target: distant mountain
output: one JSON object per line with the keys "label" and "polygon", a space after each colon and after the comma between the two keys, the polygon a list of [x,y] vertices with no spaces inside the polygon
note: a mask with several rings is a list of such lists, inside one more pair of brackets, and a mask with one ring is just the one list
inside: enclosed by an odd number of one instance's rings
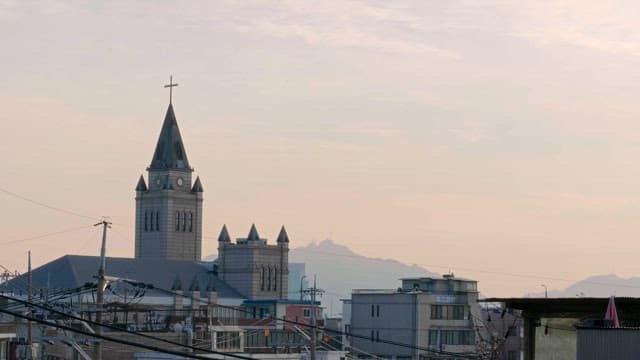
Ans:
{"label": "distant mountain", "polygon": [[[567,288],[561,290],[551,289],[547,292],[549,297],[608,297],[614,295],[620,297],[640,297],[640,277],[622,278],[614,274],[598,275],[592,276],[568,286]],[[544,297],[544,291],[537,292],[525,294],[526,297]]]}
{"label": "distant mountain", "polygon": [[420,266],[404,264],[398,261],[389,259],[370,258],[358,254],[346,247],[329,240],[325,240],[319,243],[313,243],[308,246],[290,249],[289,261],[293,263],[305,263],[307,279],[312,284],[314,273],[317,278],[317,286],[326,291],[322,301],[328,315],[341,314],[342,304],[339,299],[350,298],[352,289],[396,289],[401,285],[399,279],[404,277],[425,276],[441,276]]}

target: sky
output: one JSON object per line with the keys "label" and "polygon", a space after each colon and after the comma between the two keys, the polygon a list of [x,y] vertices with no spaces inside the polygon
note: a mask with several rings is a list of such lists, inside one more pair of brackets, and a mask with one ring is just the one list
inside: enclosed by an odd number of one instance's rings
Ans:
{"label": "sky", "polygon": [[[329,238],[365,256],[393,259],[478,280],[480,291],[491,296],[519,296],[525,293],[567,287],[569,282],[548,278],[578,280],[596,274],[640,275],[637,267],[640,206],[640,126],[637,96],[640,92],[640,3],[633,1],[320,1],[47,1],[39,2],[0,0],[0,33],[2,76],[0,83],[0,154],[0,266],[24,272],[28,249],[36,266],[68,253],[98,255],[101,232],[92,226],[103,214],[112,218],[107,254],[113,256],[133,257],[134,186],[149,164],[168,102],[168,91],[162,87],[173,73],[175,83],[173,102],[189,160],[205,187],[203,255],[216,254],[218,230],[226,223],[232,237],[244,237],[254,222],[262,236],[273,240],[284,223],[294,248]],[[74,213],[60,212],[17,197],[7,192]]]}

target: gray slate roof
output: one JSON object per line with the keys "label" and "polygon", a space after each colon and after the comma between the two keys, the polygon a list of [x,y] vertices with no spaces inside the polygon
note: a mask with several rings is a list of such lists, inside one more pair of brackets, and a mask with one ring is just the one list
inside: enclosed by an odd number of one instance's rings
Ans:
{"label": "gray slate roof", "polygon": [[150,167],[151,170],[168,169],[179,169],[191,171],[183,143],[177,123],[172,104],[169,104],[161,131]]}
{"label": "gray slate roof", "polygon": [[[163,289],[171,289],[173,283],[177,277],[188,283],[192,279],[197,282],[200,289],[211,287],[210,283],[214,275],[211,270],[214,264],[178,260],[120,258],[106,257],[106,276],[125,278],[153,285]],[[89,282],[94,282],[99,265],[99,257],[95,256],[65,255],[33,270],[32,273],[33,287],[36,292],[39,288],[65,289],[71,289],[80,287]],[[0,291],[26,291],[27,274],[22,275],[0,286]],[[245,298],[224,282],[216,278],[214,282],[220,298]]]}

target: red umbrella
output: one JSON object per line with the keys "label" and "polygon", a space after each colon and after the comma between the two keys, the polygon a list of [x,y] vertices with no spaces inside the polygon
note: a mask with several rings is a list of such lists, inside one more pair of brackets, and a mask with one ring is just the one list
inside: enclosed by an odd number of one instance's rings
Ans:
{"label": "red umbrella", "polygon": [[619,321],[618,317],[615,303],[614,296],[611,296],[608,304],[604,320],[608,320],[612,321],[612,327],[616,328],[620,327]]}

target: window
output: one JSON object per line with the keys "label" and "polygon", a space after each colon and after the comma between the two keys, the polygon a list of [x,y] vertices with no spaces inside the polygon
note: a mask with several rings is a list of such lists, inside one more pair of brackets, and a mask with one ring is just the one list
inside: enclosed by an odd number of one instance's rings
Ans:
{"label": "window", "polygon": [[177,211],[176,210],[175,217],[175,230],[178,231],[179,231],[180,227],[180,213]]}
{"label": "window", "polygon": [[270,267],[268,269],[268,275],[267,282],[268,280],[267,287],[267,291],[270,291],[272,282],[271,284],[272,271]]}
{"label": "window", "polygon": [[441,342],[442,344],[451,345],[474,345],[474,337],[472,331],[462,330],[440,330]]}
{"label": "window", "polygon": [[431,305],[431,319],[461,320],[466,319],[466,310],[464,305]]}
{"label": "window", "polygon": [[303,311],[303,316],[306,318],[310,318],[311,316],[311,309],[309,308],[304,308]]}
{"label": "window", "polygon": [[188,231],[191,232],[193,231],[193,212],[189,212],[189,218],[188,227]]}
{"label": "window", "polygon": [[515,326],[509,326],[506,336],[510,337],[513,336],[517,336],[518,332],[517,327]]}
{"label": "window", "polygon": [[448,312],[450,312],[450,319],[458,320],[462,320],[465,319],[465,307],[462,305],[451,305],[453,306],[448,306]]}
{"label": "window", "polygon": [[144,218],[144,231],[147,232],[148,230],[148,224],[149,216],[148,212],[145,211]]}
{"label": "window", "polygon": [[442,305],[431,305],[431,319],[441,319],[443,318],[442,313]]}
{"label": "window", "polygon": [[156,231],[157,231],[161,230],[159,228],[159,214],[156,210],[155,215],[155,219]]}
{"label": "window", "polygon": [[380,305],[376,305],[376,317],[380,317]]}
{"label": "window", "polygon": [[435,345],[435,346],[439,345],[438,336],[438,330],[429,330],[429,345]]}
{"label": "window", "polygon": [[182,230],[184,233],[186,230],[186,226],[187,218],[186,211],[183,211],[183,215]]}
{"label": "window", "polygon": [[275,266],[274,271],[273,289],[275,291],[277,290],[278,278],[278,268],[276,267]]}
{"label": "window", "polygon": [[154,213],[153,210],[150,214],[150,231],[154,231]]}
{"label": "window", "polygon": [[371,304],[371,317],[374,317],[375,315],[375,305],[373,304]]}
{"label": "window", "polygon": [[261,291],[264,291],[265,289],[265,270],[263,266],[261,269]]}
{"label": "window", "polygon": [[370,333],[370,341],[373,342],[374,340],[374,330],[371,330]]}
{"label": "window", "polygon": [[376,342],[379,342],[380,340],[379,334],[379,330],[376,330]]}
{"label": "window", "polygon": [[507,360],[519,360],[518,351],[513,350],[509,350],[507,354]]}

